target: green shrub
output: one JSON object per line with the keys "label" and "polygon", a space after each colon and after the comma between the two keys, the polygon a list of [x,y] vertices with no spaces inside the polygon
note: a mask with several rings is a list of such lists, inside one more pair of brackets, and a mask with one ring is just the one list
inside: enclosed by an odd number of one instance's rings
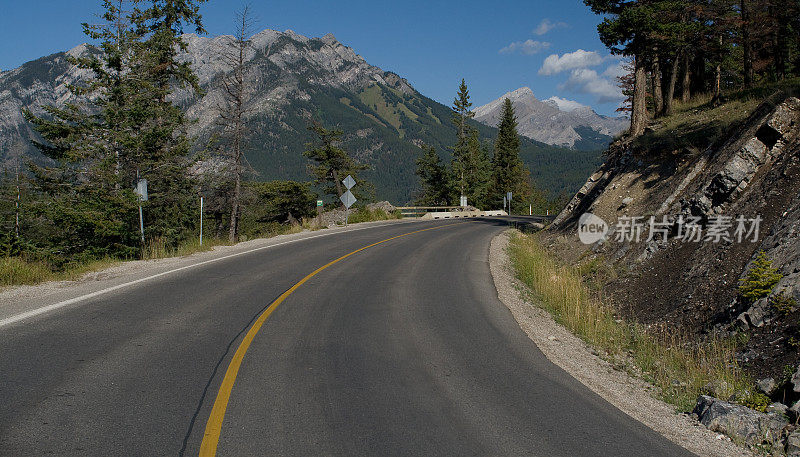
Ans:
{"label": "green shrub", "polygon": [[771,403],[771,399],[764,394],[753,390],[747,390],[741,397],[736,399],[736,402],[747,407],[761,412],[765,412],[767,408]]}
{"label": "green shrub", "polygon": [[792,297],[786,295],[782,292],[771,297],[770,302],[771,306],[781,315],[785,317],[792,313],[797,306],[796,300]]}
{"label": "green shrub", "polygon": [[772,267],[772,261],[767,257],[765,252],[762,250],[753,262],[753,266],[744,278],[740,279],[739,291],[740,295],[746,300],[751,303],[769,295],[773,288],[783,276],[777,269]]}

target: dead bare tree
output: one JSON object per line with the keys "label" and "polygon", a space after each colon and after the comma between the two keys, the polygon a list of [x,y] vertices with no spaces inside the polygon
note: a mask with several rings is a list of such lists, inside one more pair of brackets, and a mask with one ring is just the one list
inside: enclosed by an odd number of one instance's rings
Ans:
{"label": "dead bare tree", "polygon": [[230,166],[230,172],[233,183],[233,188],[231,198],[229,239],[231,243],[238,241],[239,233],[239,223],[241,215],[242,179],[247,167],[243,152],[247,136],[246,125],[247,109],[246,105],[249,94],[249,88],[246,75],[246,66],[251,45],[250,39],[255,21],[252,16],[252,9],[250,5],[245,5],[235,14],[236,20],[236,28],[235,33],[222,55],[222,59],[229,68],[220,79],[222,88],[223,102],[218,106],[219,120],[223,128],[222,136],[225,141],[226,153]]}

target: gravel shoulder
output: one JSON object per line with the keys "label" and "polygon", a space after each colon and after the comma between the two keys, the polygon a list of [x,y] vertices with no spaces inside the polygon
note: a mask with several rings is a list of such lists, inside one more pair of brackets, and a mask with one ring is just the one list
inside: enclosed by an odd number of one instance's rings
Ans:
{"label": "gravel shoulder", "polygon": [[746,457],[756,455],[733,443],[729,438],[710,431],[687,415],[676,413],[674,407],[653,397],[654,388],[642,380],[631,376],[625,372],[614,369],[611,364],[601,358],[584,342],[555,321],[550,314],[524,298],[522,292],[527,287],[514,277],[507,252],[511,230],[502,233],[493,239],[490,246],[490,267],[499,298],[510,310],[522,329],[549,359],[594,392],[625,413],[673,442],[700,456],[727,457]]}
{"label": "gravel shoulder", "polygon": [[142,260],[122,262],[109,268],[87,273],[77,280],[48,282],[35,285],[12,286],[0,289],[0,326],[7,319],[42,308],[102,291],[111,288],[123,286],[132,282],[142,282],[155,275],[170,274],[175,270],[190,268],[195,265],[272,246],[349,231],[354,231],[392,224],[414,223],[414,220],[391,220],[353,224],[346,228],[337,227],[257,239],[241,242],[232,246],[217,246],[210,250],[181,257],[175,257],[153,260]]}

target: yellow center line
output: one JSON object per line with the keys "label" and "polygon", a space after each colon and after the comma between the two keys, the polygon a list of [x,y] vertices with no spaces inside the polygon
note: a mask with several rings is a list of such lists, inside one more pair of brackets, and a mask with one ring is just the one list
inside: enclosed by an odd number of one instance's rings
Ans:
{"label": "yellow center line", "polygon": [[260,330],[263,324],[281,303],[302,285],[317,274],[331,266],[357,253],[392,240],[413,234],[435,229],[451,226],[457,224],[448,224],[446,225],[417,230],[382,240],[363,247],[342,256],[318,268],[303,278],[282,294],[274,301],[257,318],[238,347],[226,371],[207,422],[199,453],[200,457],[215,456],[225,414],[233,387],[243,360],[253,340]]}

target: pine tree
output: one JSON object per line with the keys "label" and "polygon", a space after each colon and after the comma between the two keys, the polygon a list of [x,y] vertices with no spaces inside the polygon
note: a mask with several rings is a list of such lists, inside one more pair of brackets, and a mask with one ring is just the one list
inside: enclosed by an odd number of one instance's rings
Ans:
{"label": "pine tree", "polygon": [[742,297],[750,303],[754,302],[761,298],[768,296],[774,287],[783,276],[777,269],[772,267],[772,262],[767,256],[762,249],[752,262],[752,266],[745,277],[740,280],[739,291]]}
{"label": "pine tree", "polygon": [[470,176],[476,173],[475,166],[475,160],[478,156],[473,143],[471,146],[471,139],[474,129],[468,125],[468,120],[474,117],[474,113],[470,109],[472,105],[467,86],[463,78],[451,109],[453,113],[453,122],[457,129],[457,139],[453,149],[453,157],[451,163],[451,179],[453,191],[458,193],[454,199],[459,200],[462,195],[469,197],[473,192],[470,186],[471,182]]}
{"label": "pine tree", "polygon": [[490,203],[490,197],[492,170],[492,159],[490,151],[490,145],[481,143],[478,131],[474,128],[469,130],[470,136],[468,140],[468,151],[469,165],[465,179],[468,190],[466,194],[471,205],[480,208],[486,208]]}
{"label": "pine tree", "polygon": [[317,122],[307,128],[317,136],[317,142],[307,144],[303,155],[316,163],[309,165],[309,173],[315,177],[315,183],[321,187],[326,194],[341,197],[345,191],[342,181],[347,175],[351,175],[358,185],[353,191],[360,200],[370,193],[372,188],[370,183],[359,178],[358,172],[369,169],[367,164],[360,164],[343,150],[340,146],[343,132],[339,130],[327,129]]}
{"label": "pine tree", "polygon": [[45,141],[35,144],[45,155],[58,161],[58,167],[32,169],[38,189],[46,198],[39,209],[48,213],[47,221],[56,228],[50,242],[63,260],[85,259],[108,255],[129,257],[139,250],[136,199],[132,191],[138,174],[146,177],[150,184],[146,226],[149,238],[160,238],[165,245],[177,245],[194,223],[192,182],[187,175],[189,140],[185,132],[187,123],[183,111],[168,99],[174,88],[186,87],[198,93],[197,80],[187,62],[178,62],[177,49],[186,48],[180,37],[183,23],[195,24],[197,32],[203,32],[195,1],[154,1],[149,8],[140,9],[136,1],[127,12],[123,1],[105,1],[105,24],[97,26],[84,25],[84,31],[90,38],[101,41],[100,49],[69,61],[77,67],[91,71],[92,77],[86,84],[69,87],[79,100],[63,108],[43,107],[48,116],[38,117],[27,111],[25,115]]}
{"label": "pine tree", "polygon": [[454,113],[454,122],[458,128],[458,135],[459,139],[464,139],[469,135],[467,121],[475,116],[474,114],[470,109],[472,105],[468,89],[464,79],[463,78],[459,86],[458,93],[454,100],[452,109]]}
{"label": "pine tree", "polygon": [[190,228],[194,228],[197,210],[194,179],[187,171],[191,162],[189,157],[191,141],[187,133],[188,121],[183,110],[169,98],[174,91],[185,91],[190,95],[202,96],[202,91],[189,61],[180,59],[178,53],[188,49],[181,37],[185,26],[191,27],[195,33],[205,33],[198,5],[206,0],[153,0],[150,6],[134,15],[134,24],[144,38],[134,43],[133,57],[128,80],[134,108],[132,123],[136,133],[131,145],[136,154],[136,164],[140,175],[149,180],[151,198],[147,210],[149,222],[146,227],[151,237],[163,239],[168,245],[176,245]]}
{"label": "pine tree", "polygon": [[422,187],[420,195],[415,202],[420,205],[445,206],[448,204],[448,198],[450,194],[449,183],[447,176],[447,172],[435,148],[432,146],[423,145],[424,154],[418,158],[416,162],[417,166],[416,173],[420,179]]}
{"label": "pine tree", "polygon": [[509,99],[505,99],[498,128],[498,135],[494,145],[492,186],[493,190],[492,201],[495,205],[500,205],[506,192],[513,192],[512,202],[517,210],[526,205],[532,195],[532,191],[530,183],[530,173],[522,162],[519,155],[520,149],[520,144],[513,104]]}

